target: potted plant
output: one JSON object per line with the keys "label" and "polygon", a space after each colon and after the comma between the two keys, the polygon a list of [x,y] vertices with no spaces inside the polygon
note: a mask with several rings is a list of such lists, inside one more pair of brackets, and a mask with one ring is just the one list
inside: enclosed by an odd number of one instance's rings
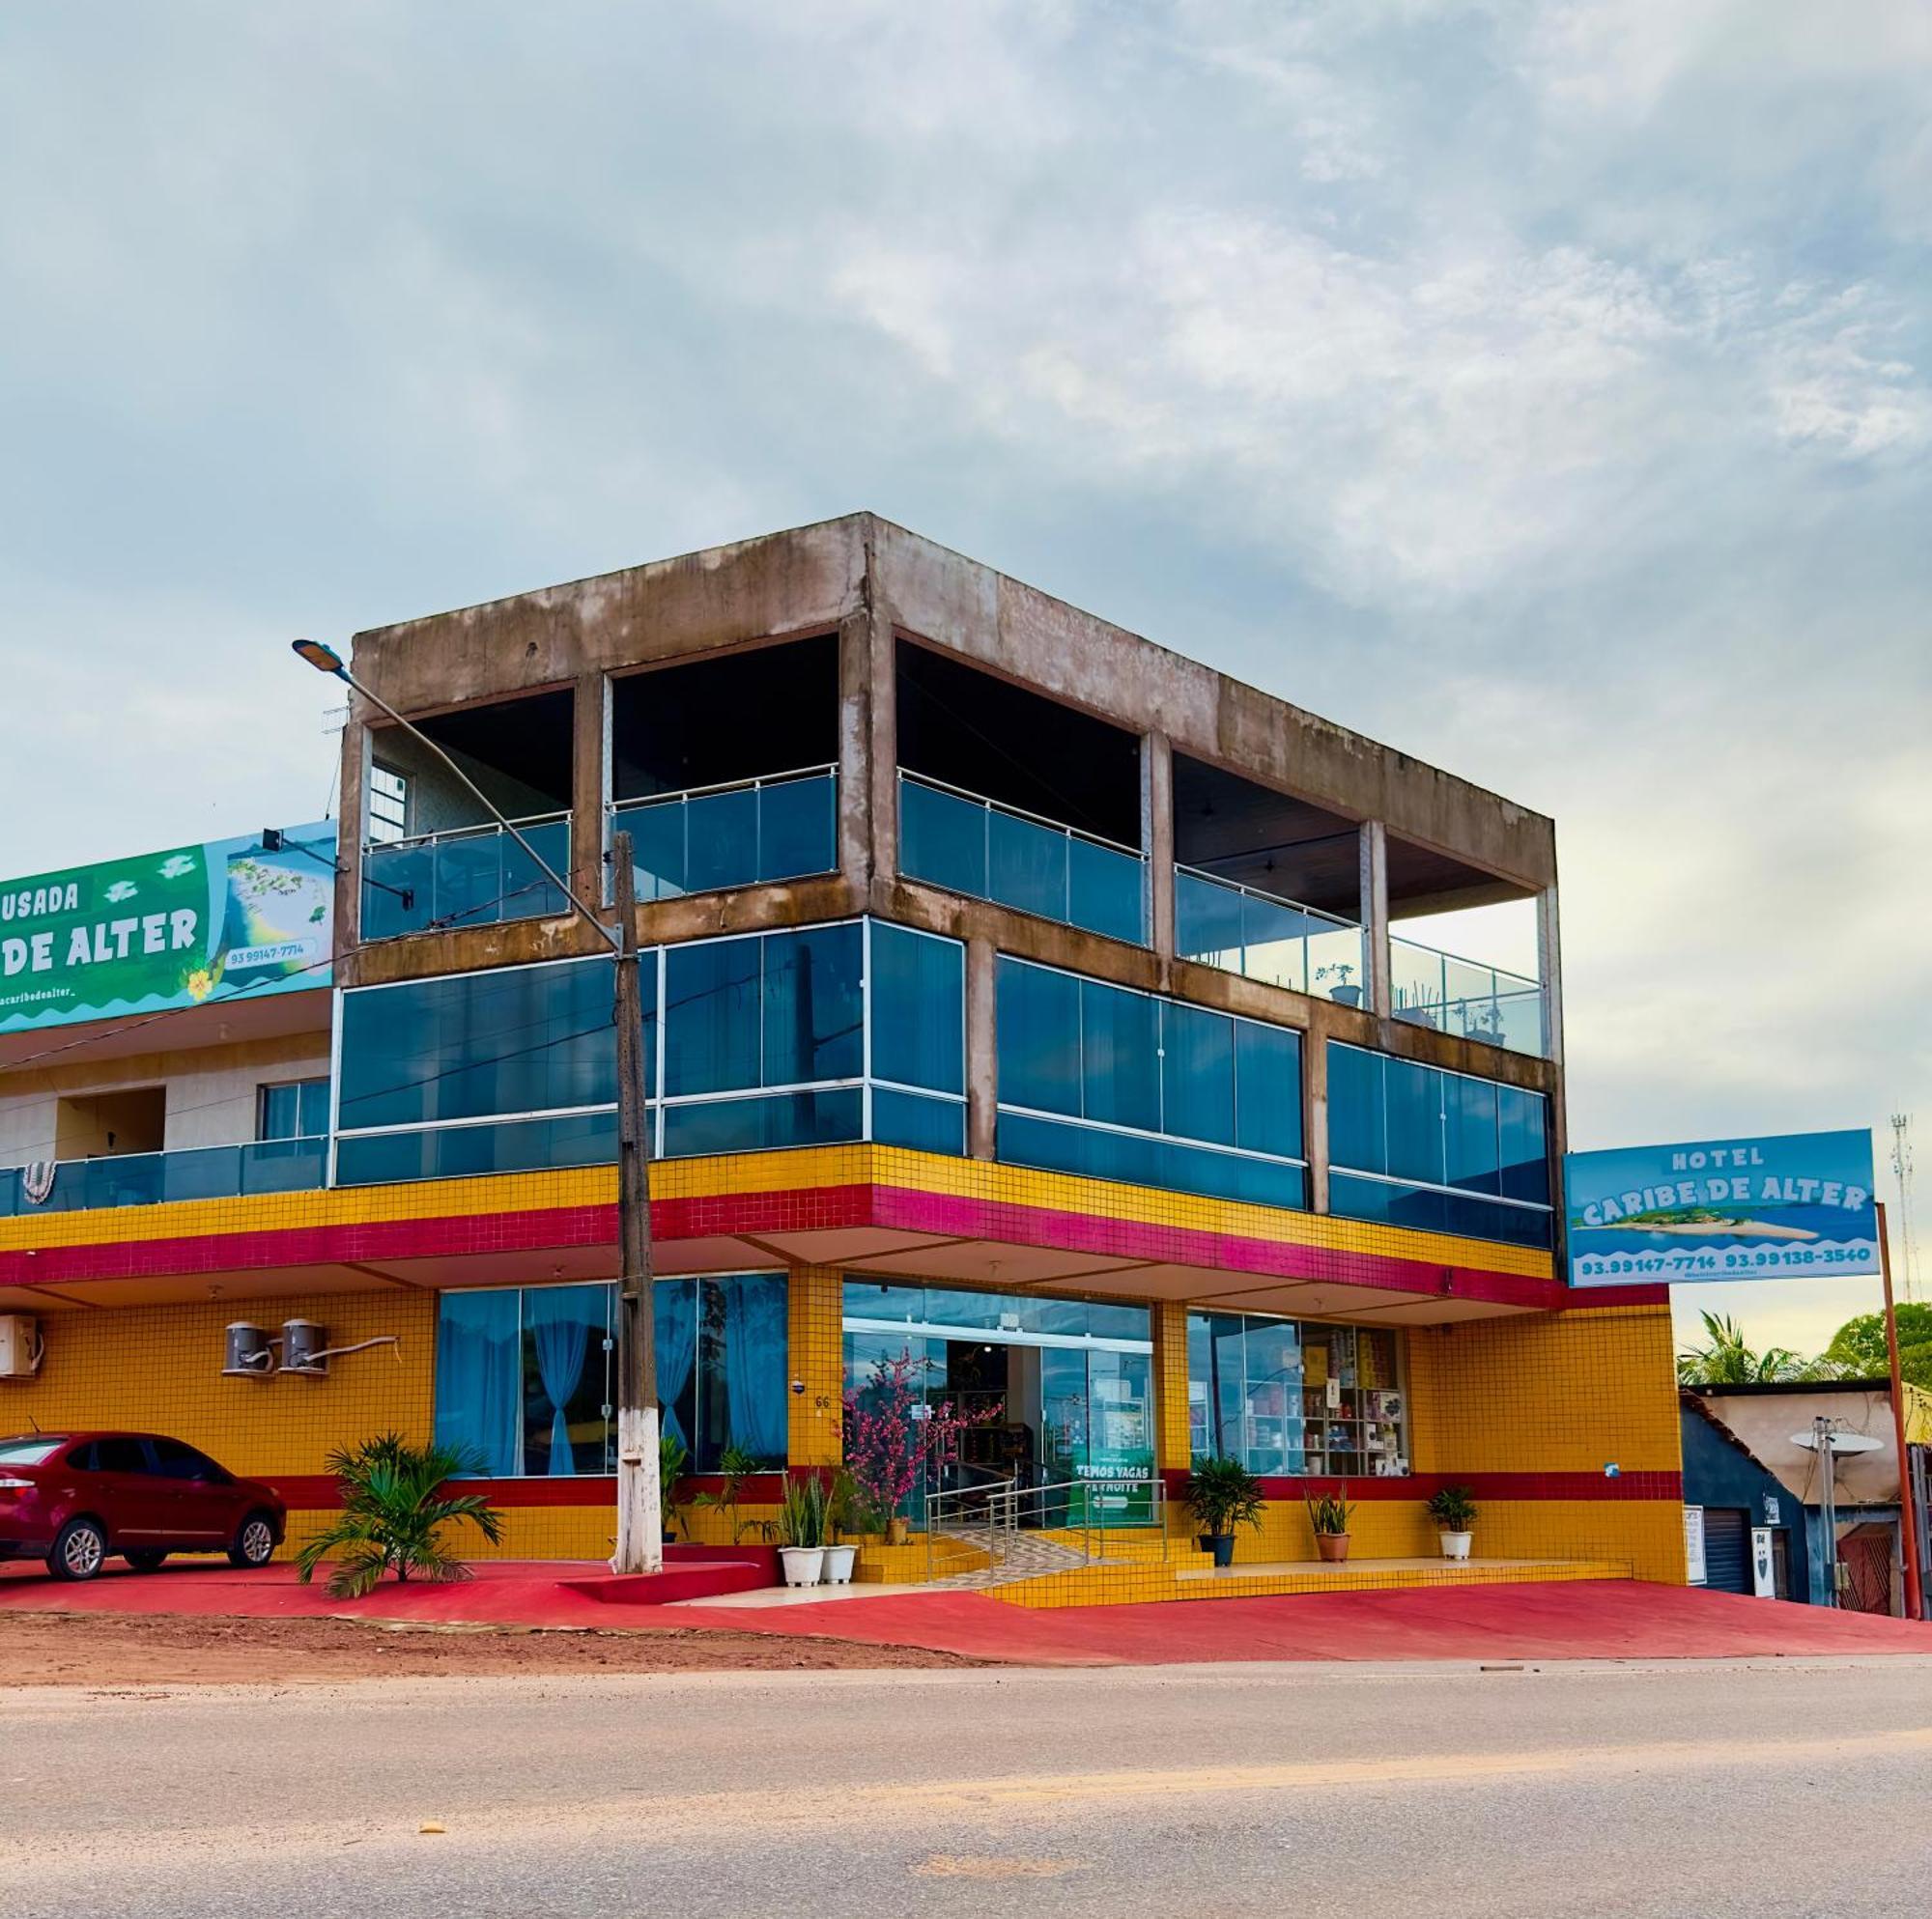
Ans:
{"label": "potted plant", "polygon": [[819,1584],[824,1572],[825,1494],[823,1484],[814,1474],[787,1480],[779,1521],[783,1580],[786,1586],[803,1587]]}
{"label": "potted plant", "polygon": [[1319,1557],[1325,1562],[1340,1563],[1348,1559],[1350,1540],[1349,1528],[1352,1505],[1340,1495],[1326,1495],[1317,1498],[1304,1495]]}
{"label": "potted plant", "polygon": [[1428,1512],[1437,1526],[1443,1558],[1454,1561],[1465,1561],[1469,1557],[1472,1541],[1472,1528],[1479,1513],[1470,1489],[1465,1486],[1452,1486],[1439,1489],[1428,1502]]}
{"label": "potted plant", "polygon": [[734,1442],[727,1442],[720,1456],[719,1468],[721,1484],[717,1492],[699,1492],[696,1503],[723,1511],[730,1528],[731,1543],[738,1544],[749,1530],[768,1543],[776,1535],[776,1525],[771,1519],[740,1517],[740,1510],[747,1482],[760,1470],[758,1459]]}
{"label": "potted plant", "polygon": [[1362,988],[1350,983],[1356,968],[1350,963],[1339,961],[1317,969],[1316,976],[1318,983],[1333,978],[1338,983],[1330,988],[1330,997],[1336,1002],[1350,1005],[1359,1005],[1362,998]]}
{"label": "potted plant", "polygon": [[898,1509],[919,1483],[923,1453],[914,1410],[923,1404],[918,1377],[924,1370],[924,1360],[914,1360],[908,1348],[895,1358],[878,1358],[867,1385],[847,1395],[844,1403],[844,1457],[860,1503],[882,1520],[890,1544],[905,1544],[910,1526]]}
{"label": "potted plant", "polygon": [[1183,1499],[1201,1528],[1198,1544],[1212,1553],[1215,1567],[1225,1568],[1233,1564],[1236,1525],[1259,1527],[1264,1502],[1262,1482],[1240,1460],[1226,1455],[1199,1459],[1190,1470],[1183,1488]]}
{"label": "potted plant", "polygon": [[850,1473],[840,1468],[835,1477],[826,1507],[826,1532],[824,1581],[831,1585],[845,1585],[851,1583],[857,1548],[855,1544],[846,1542],[847,1534],[856,1531],[861,1503]]}
{"label": "potted plant", "polygon": [[659,1472],[662,1536],[666,1542],[673,1541],[681,1515],[675,1493],[677,1485],[684,1477],[689,1459],[689,1452],[683,1441],[674,1434],[661,1429],[659,1441]]}

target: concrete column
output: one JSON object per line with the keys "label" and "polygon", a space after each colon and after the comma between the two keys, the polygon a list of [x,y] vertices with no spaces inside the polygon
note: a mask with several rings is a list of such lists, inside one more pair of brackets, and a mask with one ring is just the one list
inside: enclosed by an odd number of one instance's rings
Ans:
{"label": "concrete column", "polygon": [[873,549],[867,541],[865,615],[870,709],[869,768],[871,875],[874,882],[889,885],[898,876],[898,835],[895,641],[890,600],[879,572]]}
{"label": "concrete column", "polygon": [[1365,933],[1366,980],[1365,1008],[1383,1020],[1392,1016],[1387,889],[1386,828],[1380,820],[1364,821],[1359,830],[1360,908]]}
{"label": "concrete column", "polygon": [[874,696],[870,613],[863,608],[842,620],[839,631],[839,781],[838,826],[838,856],[839,871],[849,886],[862,890],[869,888],[874,861],[872,771],[877,705]]}
{"label": "concrete column", "polygon": [[1563,1062],[1562,976],[1557,886],[1553,883],[1537,896],[1538,925],[1539,977],[1543,988],[1546,1056],[1559,1065]]}
{"label": "concrete column", "polygon": [[966,956],[967,1128],[969,1157],[992,1161],[996,1152],[997,1060],[996,1008],[997,953],[992,942],[984,937],[968,940]]}
{"label": "concrete column", "polygon": [[1149,920],[1152,948],[1166,966],[1176,955],[1176,931],[1174,877],[1174,823],[1172,748],[1168,736],[1157,729],[1143,736],[1141,744],[1142,800],[1142,846],[1148,857]]}
{"label": "concrete column", "polygon": [[1308,1164],[1308,1206],[1314,1212],[1326,1213],[1329,1209],[1329,1185],[1328,1105],[1326,1076],[1327,1053],[1323,1017],[1318,1008],[1302,1037],[1302,1110],[1305,1154]]}
{"label": "concrete column", "polygon": [[[369,737],[364,716],[355,710],[364,703],[353,697],[343,735],[338,828],[338,875],[335,888],[334,948],[338,962],[360,941],[362,847],[367,833],[368,801]],[[335,975],[338,984],[345,982],[339,970]]]}
{"label": "concrete column", "polygon": [[609,700],[609,683],[602,673],[581,675],[574,683],[572,812],[570,877],[574,891],[594,910],[603,908],[609,896],[605,853],[605,807],[611,788]]}

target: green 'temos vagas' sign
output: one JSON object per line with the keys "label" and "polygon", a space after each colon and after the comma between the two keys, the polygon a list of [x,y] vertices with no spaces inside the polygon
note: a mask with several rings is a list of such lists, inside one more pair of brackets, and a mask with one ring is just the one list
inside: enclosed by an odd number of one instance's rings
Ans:
{"label": "green 'temos vagas' sign", "polygon": [[0,883],[0,1033],[329,984],[336,843],[334,821],[283,830],[277,850],[267,850],[259,833]]}

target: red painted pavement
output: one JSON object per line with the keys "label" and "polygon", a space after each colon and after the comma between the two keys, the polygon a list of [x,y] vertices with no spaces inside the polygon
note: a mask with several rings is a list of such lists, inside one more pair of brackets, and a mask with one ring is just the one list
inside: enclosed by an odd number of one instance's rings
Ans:
{"label": "red painted pavement", "polygon": [[1028,1611],[972,1593],[893,1595],[758,1609],[684,1606],[673,1612],[629,1613],[572,1586],[605,1574],[597,1563],[486,1563],[472,1581],[444,1586],[386,1584],[363,1601],[332,1600],[322,1583],[302,1588],[283,1565],[255,1573],[186,1562],[145,1576],[114,1567],[84,1587],[56,1585],[36,1567],[0,1566],[0,1616],[9,1610],[252,1617],[328,1617],[491,1623],[558,1628],[611,1628],[614,1618],[654,1629],[694,1628],[835,1638],[864,1644],[907,1645],[1016,1663],[1057,1665],[1155,1664],[1244,1660],[1520,1660],[1779,1656],[1932,1652],[1932,1625],[1665,1586],[1618,1581],[1337,1594]]}

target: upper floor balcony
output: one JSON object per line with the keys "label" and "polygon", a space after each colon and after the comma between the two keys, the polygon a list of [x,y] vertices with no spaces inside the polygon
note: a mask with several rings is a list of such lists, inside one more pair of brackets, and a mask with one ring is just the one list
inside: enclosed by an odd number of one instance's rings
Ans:
{"label": "upper floor balcony", "polygon": [[327,1182],[327,1142],[323,1137],[251,1142],[246,1143],[133,1154],[115,1154],[0,1169],[0,1218],[210,1199],[321,1189]]}

